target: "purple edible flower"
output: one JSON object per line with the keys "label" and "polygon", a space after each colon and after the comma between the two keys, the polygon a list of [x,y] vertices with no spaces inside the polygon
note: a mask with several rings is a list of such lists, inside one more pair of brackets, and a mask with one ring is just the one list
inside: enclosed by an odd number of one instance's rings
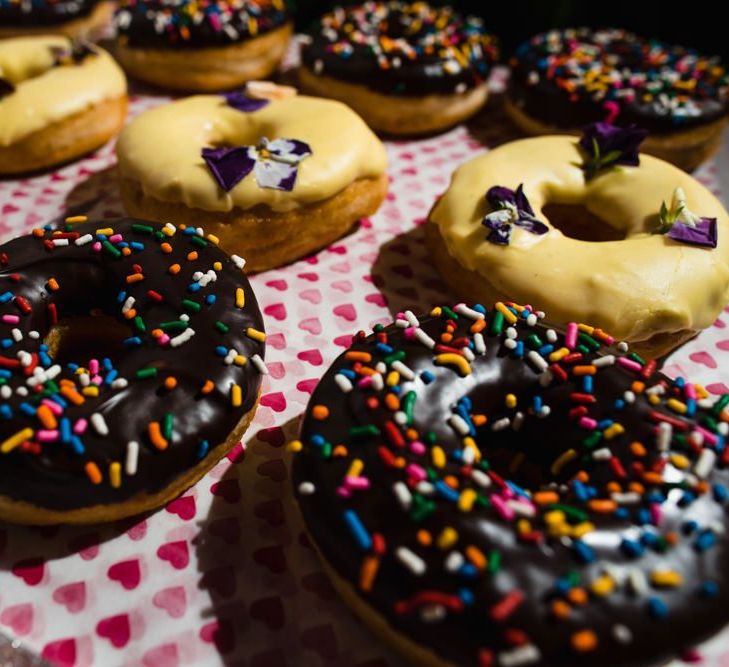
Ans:
{"label": "purple edible flower", "polygon": [[245,146],[213,149],[205,147],[202,151],[202,157],[221,188],[227,192],[252,171],[259,187],[288,191],[293,190],[297,175],[299,162],[311,154],[311,150],[307,143],[293,139],[277,139],[270,141],[264,137],[257,146]]}
{"label": "purple edible flower", "polygon": [[239,111],[246,112],[254,112],[268,105],[270,100],[264,99],[258,99],[250,97],[243,91],[234,91],[236,92],[226,93],[222,95],[225,99],[228,105]]}
{"label": "purple edible flower", "polygon": [[528,232],[538,235],[546,234],[549,228],[534,216],[534,212],[523,191],[523,184],[520,184],[516,191],[502,186],[495,186],[489,189],[486,195],[486,199],[494,210],[482,218],[482,224],[491,230],[487,238],[492,243],[500,245],[509,245],[512,231],[514,225],[524,228]]}
{"label": "purple edible flower", "polygon": [[718,236],[716,218],[707,218],[698,216],[689,210],[687,206],[685,193],[681,187],[676,187],[673,193],[670,206],[663,202],[661,206],[659,216],[660,226],[658,231],[665,234],[671,239],[688,244],[716,248]]}
{"label": "purple edible flower", "polygon": [[584,133],[579,144],[588,156],[584,163],[583,168],[588,179],[592,178],[600,170],[613,167],[619,164],[631,166],[639,166],[639,148],[649,131],[633,126],[622,128],[603,122],[597,122],[583,128]]}

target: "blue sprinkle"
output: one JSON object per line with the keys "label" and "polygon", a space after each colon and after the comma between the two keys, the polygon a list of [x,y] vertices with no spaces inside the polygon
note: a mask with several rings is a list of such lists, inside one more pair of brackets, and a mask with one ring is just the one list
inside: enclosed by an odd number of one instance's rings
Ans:
{"label": "blue sprinkle", "polygon": [[349,369],[342,369],[338,371],[338,373],[346,377],[351,381],[357,380],[357,376],[355,372]]}
{"label": "blue sprinkle", "polygon": [[209,444],[208,440],[202,440],[199,445],[196,454],[196,458],[199,460],[203,459],[207,454],[209,450]]}
{"label": "blue sprinkle", "polygon": [[717,436],[717,441],[714,447],[715,450],[717,454],[721,454],[724,451],[725,447],[725,440],[723,436]]}
{"label": "blue sprinkle", "polygon": [[550,344],[545,344],[545,345],[538,349],[538,352],[541,356],[546,357],[554,351],[554,345]]}
{"label": "blue sprinkle", "polygon": [[713,531],[709,529],[704,529],[699,534],[694,544],[694,548],[699,552],[704,552],[713,547],[716,543],[716,537]]}
{"label": "blue sprinkle", "polygon": [[59,432],[60,438],[63,443],[70,443],[73,436],[71,429],[71,424],[70,419],[66,418],[62,418],[59,423]]}
{"label": "blue sprinkle", "polygon": [[11,347],[14,343],[14,340],[10,338],[5,338],[0,341],[0,345],[3,349],[7,349]]}
{"label": "blue sprinkle", "polygon": [[722,503],[726,501],[729,496],[729,491],[726,486],[718,483],[714,483],[712,487],[712,491],[713,495],[715,501]]}
{"label": "blue sprinkle", "polygon": [[529,493],[523,489],[523,488],[512,481],[506,479],[505,481],[507,485],[515,494],[526,498],[530,497]]}
{"label": "blue sprinkle", "polygon": [[437,480],[434,485],[437,492],[442,496],[448,500],[452,502],[457,502],[459,498],[459,493],[446,484],[441,480]]}
{"label": "blue sprinkle", "polygon": [[41,364],[45,369],[51,366],[53,362],[52,358],[44,351],[39,351],[39,360]]}
{"label": "blue sprinkle", "polygon": [[113,381],[117,378],[119,372],[115,369],[113,369],[107,373],[104,382],[107,385],[111,385]]}
{"label": "blue sprinkle", "polygon": [[685,386],[685,379],[680,376],[675,378],[674,382],[674,386],[678,387],[679,389],[683,389]]}
{"label": "blue sprinkle", "polygon": [[682,532],[687,535],[694,533],[698,528],[698,522],[694,520],[686,520],[682,525]]}
{"label": "blue sprinkle", "polygon": [[614,421],[610,419],[606,419],[599,422],[598,423],[597,428],[600,430],[604,430],[608,428],[612,425],[613,425]]}
{"label": "blue sprinkle", "polygon": [[98,241],[102,242],[108,240],[108,239],[107,235],[103,234],[96,234],[95,236]]}
{"label": "blue sprinkle", "polygon": [[574,540],[573,545],[573,550],[575,554],[581,562],[587,564],[593,562],[595,559],[595,555],[593,551],[586,543],[581,540]]}
{"label": "blue sprinkle", "polygon": [[12,292],[8,291],[5,292],[1,294],[0,295],[0,304],[4,304],[12,300],[14,296]]}
{"label": "blue sprinkle", "polygon": [[12,419],[13,415],[12,410],[8,404],[4,403],[0,405],[0,417],[6,420]]}
{"label": "blue sprinkle", "polygon": [[460,598],[465,606],[471,606],[474,602],[474,596],[473,592],[469,589],[460,589],[458,593],[459,598]]}
{"label": "blue sprinkle", "polygon": [[395,349],[389,345],[380,342],[376,344],[376,349],[381,353],[386,355],[392,353]]}
{"label": "blue sprinkle", "polygon": [[533,397],[532,404],[533,411],[538,414],[541,410],[543,406],[543,402],[541,396],[537,395]]}
{"label": "blue sprinkle", "polygon": [[20,410],[25,416],[35,417],[36,413],[35,407],[28,403],[24,402],[19,405]]}
{"label": "blue sprinkle", "polygon": [[402,389],[403,388],[399,385],[397,385],[390,388],[390,391],[398,395],[401,393]]}
{"label": "blue sprinkle", "polygon": [[686,415],[690,417],[694,417],[696,415],[697,403],[696,399],[687,399],[686,402],[687,412],[686,410]]}
{"label": "blue sprinkle", "polygon": [[327,443],[323,436],[316,434],[311,436],[310,441],[312,445],[318,446],[320,447]]}
{"label": "blue sprinkle", "polygon": [[700,595],[706,597],[713,598],[717,596],[719,592],[719,588],[716,582],[710,580],[706,580],[701,586],[699,590]]}
{"label": "blue sprinkle", "polygon": [[556,581],[555,590],[558,595],[565,595],[572,589],[572,585],[569,580],[565,578],[562,578]]}
{"label": "blue sprinkle", "polygon": [[0,369],[0,378],[3,378],[8,379],[12,376],[12,372],[8,370],[4,369]]}
{"label": "blue sprinkle", "polygon": [[359,546],[364,551],[369,551],[372,546],[372,539],[356,513],[352,510],[346,510],[344,513],[344,518],[351,532]]}
{"label": "blue sprinkle", "polygon": [[194,235],[196,234],[196,230],[195,228],[190,226],[191,227],[188,227],[183,230],[183,234],[190,236]]}
{"label": "blue sprinkle", "polygon": [[104,358],[102,361],[102,365],[107,372],[111,371],[114,368],[110,358]]}
{"label": "blue sprinkle", "polygon": [[696,499],[696,495],[689,491],[684,491],[681,497],[678,501],[678,506],[683,508],[688,506],[692,504]]}
{"label": "blue sprinkle", "polygon": [[133,250],[140,251],[144,250],[145,247],[143,243],[136,241],[130,242],[130,246]]}
{"label": "blue sprinkle", "polygon": [[643,545],[636,541],[627,539],[623,539],[621,543],[621,549],[627,556],[635,558],[640,556],[644,553],[644,549]]}
{"label": "blue sprinkle", "polygon": [[582,389],[583,393],[591,394],[593,391],[593,376],[587,375],[583,377],[582,385]]}
{"label": "blue sprinkle", "polygon": [[614,403],[614,408],[617,410],[621,410],[625,407],[625,403],[623,399],[617,399]]}
{"label": "blue sprinkle", "polygon": [[52,224],[49,223],[43,226],[44,231],[49,232],[54,230],[52,229],[54,229]]}
{"label": "blue sprinkle", "polygon": [[459,575],[468,578],[476,578],[479,573],[473,564],[469,563],[465,563],[459,568],[458,573]]}
{"label": "blue sprinkle", "polygon": [[640,508],[636,513],[636,524],[643,526],[651,523],[652,518],[649,510],[645,508]]}
{"label": "blue sprinkle", "polygon": [[228,351],[226,347],[222,346],[216,346],[215,349],[215,353],[217,356],[224,357],[226,356]]}
{"label": "blue sprinkle", "polygon": [[122,291],[118,294],[117,298],[117,302],[120,303],[124,303],[126,299],[127,295],[126,291]]}
{"label": "blue sprinkle", "polygon": [[214,294],[210,294],[205,297],[205,301],[208,306],[212,305],[216,302],[217,298],[218,297]]}
{"label": "blue sprinkle", "polygon": [[666,604],[660,598],[654,597],[650,597],[648,603],[648,607],[650,615],[654,618],[659,619],[665,619],[668,615],[668,608]]}
{"label": "blue sprinkle", "polygon": [[84,454],[85,448],[82,442],[78,436],[73,435],[70,440],[69,444],[72,450],[75,454],[80,455]]}
{"label": "blue sprinkle", "polygon": [[426,385],[431,383],[435,378],[435,377],[431,372],[426,370],[427,371],[423,371],[420,375],[421,379]]}
{"label": "blue sprinkle", "polygon": [[200,284],[196,282],[195,283],[191,283],[188,287],[188,291],[192,293],[194,293],[198,292],[201,288]]}
{"label": "blue sprinkle", "polygon": [[516,358],[523,358],[524,354],[524,345],[523,341],[518,341],[513,353]]}
{"label": "blue sprinkle", "polygon": [[664,493],[657,490],[653,490],[645,496],[645,502],[652,504],[663,504],[667,499]]}
{"label": "blue sprinkle", "polygon": [[125,339],[122,343],[127,347],[139,346],[142,345],[142,341],[140,337],[136,336]]}
{"label": "blue sprinkle", "polygon": [[613,514],[614,517],[620,520],[628,520],[630,517],[630,513],[628,509],[624,507],[619,507]]}
{"label": "blue sprinkle", "polygon": [[69,370],[73,373],[74,373],[79,369],[79,365],[75,363],[71,362],[69,362],[67,366]]}
{"label": "blue sprinkle", "polygon": [[471,399],[467,396],[462,397],[458,400],[457,405],[462,406],[467,410],[472,410],[473,406]]}
{"label": "blue sprinkle", "polygon": [[130,244],[125,241],[121,241],[116,244],[117,249],[121,249],[128,248]]}
{"label": "blue sprinkle", "polygon": [[480,304],[474,304],[473,309],[480,313],[485,314],[486,314],[487,310],[486,309],[483,305],[479,303]]}
{"label": "blue sprinkle", "polygon": [[54,394],[48,397],[48,398],[63,408],[67,408],[68,406],[68,402],[58,394]]}
{"label": "blue sprinkle", "polygon": [[587,502],[588,498],[588,495],[586,487],[583,483],[575,479],[572,483],[572,488],[575,495],[577,499],[581,502]]}

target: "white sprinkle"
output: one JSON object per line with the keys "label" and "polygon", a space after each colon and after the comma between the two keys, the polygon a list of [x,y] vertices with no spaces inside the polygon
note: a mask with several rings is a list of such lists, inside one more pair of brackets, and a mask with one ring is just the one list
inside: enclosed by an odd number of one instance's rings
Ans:
{"label": "white sprinkle", "polygon": [[485,354],[487,350],[483,336],[479,331],[478,333],[474,334],[473,341],[474,339],[474,345],[477,353],[481,355]]}
{"label": "white sprinkle", "polygon": [[23,335],[19,328],[12,328],[11,333],[12,337],[15,342],[21,342],[23,339]]}
{"label": "white sprinkle", "polygon": [[629,391],[625,391],[623,395],[623,399],[626,403],[631,404],[635,402],[635,400],[636,396],[635,396],[634,392],[627,390]]}
{"label": "white sprinkle", "polygon": [[189,340],[195,335],[195,331],[191,328],[186,328],[183,332],[171,339],[169,343],[171,347],[176,348],[183,344]]}
{"label": "white sprinkle", "polygon": [[86,234],[77,238],[74,242],[76,246],[83,246],[93,241],[93,235],[89,233]]}
{"label": "white sprinkle", "polygon": [[665,394],[666,390],[663,385],[657,384],[645,390],[646,395],[657,395],[659,396]]}
{"label": "white sprinkle", "polygon": [[508,417],[504,417],[492,423],[491,427],[492,431],[500,431],[505,429],[509,427],[511,421]]}
{"label": "white sprinkle", "polygon": [[63,239],[54,239],[52,242],[54,246],[59,247],[65,246],[69,246],[69,239],[65,238]]}
{"label": "white sprinkle", "polygon": [[246,260],[237,255],[232,255],[231,258],[234,263],[238,269],[243,270],[245,266],[246,262]]}
{"label": "white sprinkle", "polygon": [[624,493],[615,493],[611,494],[611,499],[620,505],[633,505],[639,503],[643,497],[639,494],[634,492],[626,492]]}
{"label": "white sprinkle", "polygon": [[0,387],[0,398],[7,399],[11,397],[13,392],[11,387],[7,384]]}
{"label": "white sprinkle", "polygon": [[125,466],[125,471],[127,475],[131,476],[135,475],[137,471],[139,446],[138,442],[134,441],[129,441],[127,444]]}
{"label": "white sprinkle", "polygon": [[114,389],[123,389],[127,387],[128,385],[128,381],[124,378],[118,378],[112,382],[111,387]]}
{"label": "white sprinkle", "polygon": [[617,349],[621,352],[624,353],[628,351],[629,347],[628,343],[624,341],[620,341],[617,345]]}
{"label": "white sprinkle", "polygon": [[135,298],[133,296],[129,296],[125,301],[122,307],[122,313],[125,313],[129,311],[133,307],[135,302]]}
{"label": "white sprinkle", "polygon": [[549,365],[547,361],[535,350],[532,350],[528,352],[527,356],[529,360],[538,370],[542,372],[547,370]]}
{"label": "white sprinkle", "polygon": [[258,370],[260,374],[264,375],[268,375],[268,370],[262,358],[257,354],[253,354],[250,358],[253,365]]}
{"label": "white sprinkle", "polygon": [[608,460],[612,457],[612,453],[610,449],[606,448],[601,448],[594,451],[592,455],[593,459],[599,461],[603,461]]}
{"label": "white sprinkle", "polygon": [[505,347],[509,350],[513,350],[517,347],[517,343],[514,339],[508,338],[506,339],[505,339],[503,343]]}
{"label": "white sprinkle", "polygon": [[526,319],[526,322],[528,326],[532,327],[536,325],[538,320],[538,316],[534,313],[530,313]]}
{"label": "white sprinkle", "polygon": [[400,361],[394,361],[391,365],[392,369],[398,372],[403,377],[407,380],[411,381],[415,379],[415,374],[410,368]]}
{"label": "white sprinkle", "polygon": [[436,344],[435,340],[430,337],[425,331],[419,328],[415,328],[413,334],[415,339],[429,349],[433,349]]}
{"label": "white sprinkle", "polygon": [[610,366],[615,364],[616,360],[615,356],[611,354],[596,358],[592,361],[592,365],[598,368],[603,367]]}
{"label": "white sprinkle", "polygon": [[469,435],[470,431],[470,427],[466,421],[459,415],[454,414],[449,417],[448,422],[451,427],[458,433],[463,436]]}
{"label": "white sprinkle", "polygon": [[697,447],[703,446],[704,440],[704,435],[699,431],[695,430],[690,433],[688,437],[688,442]]}
{"label": "white sprinkle", "polygon": [[515,513],[521,516],[528,517],[534,517],[536,514],[536,509],[533,505],[514,499],[510,499],[505,502]]}
{"label": "white sprinkle", "polygon": [[515,328],[510,326],[505,330],[505,334],[507,339],[516,339],[517,337],[517,332]]}
{"label": "white sprinkle", "polygon": [[417,317],[410,310],[406,310],[403,314],[406,319],[411,326],[415,327],[419,327],[420,323]]}
{"label": "white sprinkle", "polygon": [[27,396],[29,392],[27,388],[22,386],[15,388],[15,393],[20,396]]}
{"label": "white sprinkle", "polygon": [[[29,366],[32,362],[32,355],[26,351],[20,351],[17,353],[17,357],[19,360],[21,365],[25,367]],[[40,367],[35,367],[38,368]]]}
{"label": "white sprinkle", "polygon": [[28,333],[29,338],[34,339],[32,340],[37,340],[40,338],[40,334],[37,330],[33,330],[29,332]]}
{"label": "white sprinkle", "polygon": [[447,616],[447,609],[441,604],[429,604],[420,608],[419,613],[420,620],[425,623],[434,623],[442,621]]}
{"label": "white sprinkle", "polygon": [[379,373],[383,375],[387,372],[387,366],[383,361],[379,361],[375,366],[375,370]]}
{"label": "white sprinkle", "polygon": [[189,322],[190,318],[191,317],[187,314],[181,314],[179,317],[180,320],[184,322]]}
{"label": "white sprinkle", "polygon": [[698,458],[694,466],[694,472],[698,477],[703,479],[706,478],[713,468],[716,461],[716,454],[712,449],[704,448]]}
{"label": "white sprinkle", "polygon": [[384,388],[384,379],[381,373],[377,373],[371,376],[371,385],[374,390],[378,391],[382,391]]}
{"label": "white sprinkle", "polygon": [[648,593],[648,586],[646,578],[642,571],[637,568],[632,568],[629,573],[628,579],[631,591],[637,595],[640,596],[644,595]]}
{"label": "white sprinkle", "polygon": [[491,478],[487,474],[482,471],[478,469],[473,469],[471,472],[471,477],[476,484],[483,488],[487,488],[491,486],[492,482]]}
{"label": "white sprinkle", "polygon": [[416,576],[422,576],[426,571],[426,563],[417,555],[407,547],[401,546],[396,549],[395,554],[396,558]]}
{"label": "white sprinkle", "polygon": [[412,495],[409,489],[405,483],[401,481],[397,481],[393,486],[393,490],[402,508],[406,511],[410,509],[412,502]]}
{"label": "white sprinkle", "polygon": [[232,365],[235,359],[238,355],[237,350],[231,348],[228,352],[224,358],[224,364],[229,366]]}
{"label": "white sprinkle", "polygon": [[88,387],[91,381],[90,375],[87,373],[82,373],[78,375],[79,382],[82,387]]}
{"label": "white sprinkle", "polygon": [[402,411],[397,411],[393,416],[394,421],[399,425],[403,426],[407,424],[407,415]]}
{"label": "white sprinkle", "polygon": [[395,326],[402,329],[405,329],[410,327],[410,325],[407,320],[402,317],[398,316],[395,321]]}
{"label": "white sprinkle", "polygon": [[300,483],[298,487],[298,492],[302,495],[306,496],[314,494],[315,490],[315,485],[309,481],[305,481]]}
{"label": "white sprinkle", "polygon": [[660,422],[657,429],[656,441],[659,451],[663,452],[668,451],[672,439],[673,431],[672,425],[666,422]]}
{"label": "white sprinkle", "polygon": [[463,347],[462,349],[461,347],[461,352],[466,359],[470,362],[474,361],[475,360],[475,356],[472,350],[468,347]]}
{"label": "white sprinkle", "polygon": [[203,272],[199,271],[197,271],[193,273],[192,277],[193,281],[197,282],[204,276]]}
{"label": "white sprinkle", "polygon": [[105,419],[102,414],[97,412],[92,414],[90,418],[91,423],[99,435],[104,436],[109,435],[109,430]]}
{"label": "white sprinkle", "polygon": [[164,225],[165,230],[166,229],[167,229],[173,233],[177,232],[176,231],[176,226],[169,222]]}
{"label": "white sprinkle", "polygon": [[345,376],[341,374],[335,374],[335,382],[342,392],[347,393],[351,392],[353,388],[351,381]]}
{"label": "white sprinkle", "polygon": [[512,649],[500,652],[498,657],[499,663],[502,667],[520,667],[538,662],[541,657],[539,649],[533,644],[527,644]]}
{"label": "white sprinkle", "polygon": [[632,633],[628,627],[622,624],[617,624],[612,627],[612,636],[618,643],[625,644],[632,642],[633,637]]}
{"label": "white sprinkle", "polygon": [[456,551],[452,551],[446,558],[444,564],[446,570],[450,572],[455,572],[460,569],[463,564],[465,560],[463,556],[460,552]]}
{"label": "white sprinkle", "polygon": [[717,429],[720,435],[725,436],[729,435],[729,423],[723,421],[718,424]]}
{"label": "white sprinkle", "polygon": [[431,496],[435,495],[435,487],[429,481],[421,480],[416,486],[416,490],[423,495],[427,496]]}
{"label": "white sprinkle", "polygon": [[524,413],[519,411],[515,415],[512,421],[512,429],[515,431],[521,430],[520,429],[523,424],[524,420]]}
{"label": "white sprinkle", "polygon": [[454,310],[455,312],[469,318],[473,320],[480,320],[485,318],[484,314],[477,311],[469,307],[463,303],[455,305]]}
{"label": "white sprinkle", "polygon": [[546,339],[550,343],[556,343],[558,338],[557,335],[556,331],[552,329],[548,329],[545,334]]}

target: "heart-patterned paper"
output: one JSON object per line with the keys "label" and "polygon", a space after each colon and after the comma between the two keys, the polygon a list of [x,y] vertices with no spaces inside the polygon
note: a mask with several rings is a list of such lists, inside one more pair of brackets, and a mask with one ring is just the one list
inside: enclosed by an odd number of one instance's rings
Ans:
{"label": "heart-patterned paper", "polygon": [[[213,468],[195,487],[151,515],[106,526],[44,529],[0,526],[0,627],[55,664],[66,667],[111,666],[173,667],[243,664],[261,667],[284,665],[397,666],[403,664],[348,612],[323,573],[294,508],[288,474],[290,458],[283,445],[296,431],[298,420],[320,376],[358,330],[388,321],[398,309],[426,310],[434,304],[453,300],[432,268],[421,225],[436,197],[447,187],[451,170],[480,152],[517,136],[500,114],[496,100],[475,121],[435,137],[414,141],[387,142],[391,181],[389,194],[379,212],[348,236],[311,257],[253,277],[252,283],[266,317],[268,377],[264,381],[260,407],[243,443]],[[113,143],[53,173],[0,183],[0,240],[6,240],[80,205],[90,205],[89,215],[101,218],[124,214],[115,184]],[[666,370],[706,383],[711,392],[726,391],[729,384],[729,315],[723,313],[715,325],[671,357]],[[709,666],[729,665],[725,636],[700,648]],[[131,99],[130,117],[168,100],[163,97],[140,93]],[[715,162],[708,162],[696,176],[719,195]]]}

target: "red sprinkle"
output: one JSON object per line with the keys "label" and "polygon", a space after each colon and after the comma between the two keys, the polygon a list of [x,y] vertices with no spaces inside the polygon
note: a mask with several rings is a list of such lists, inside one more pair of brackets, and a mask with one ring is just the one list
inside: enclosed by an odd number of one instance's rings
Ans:
{"label": "red sprinkle", "polygon": [[489,614],[490,618],[498,622],[502,622],[508,619],[524,601],[524,594],[518,590],[513,590],[508,593],[498,602],[490,607]]}

